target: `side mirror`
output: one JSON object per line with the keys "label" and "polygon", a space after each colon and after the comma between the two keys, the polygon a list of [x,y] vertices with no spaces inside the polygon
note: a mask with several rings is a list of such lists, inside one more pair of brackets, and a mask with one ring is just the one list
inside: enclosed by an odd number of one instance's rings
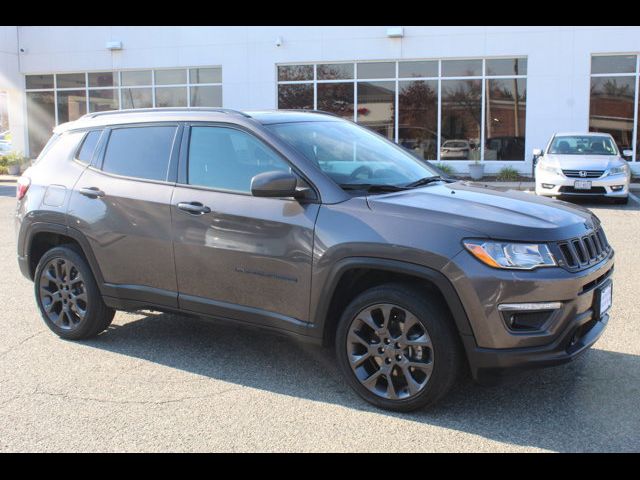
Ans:
{"label": "side mirror", "polygon": [[543,153],[541,149],[537,148],[535,149],[533,149],[533,155],[534,157],[538,157],[543,156]]}
{"label": "side mirror", "polygon": [[624,157],[632,157],[634,151],[626,149],[622,151]]}
{"label": "side mirror", "polygon": [[254,176],[251,181],[251,192],[253,196],[260,197],[296,197],[297,178],[292,173],[283,171],[269,171]]}

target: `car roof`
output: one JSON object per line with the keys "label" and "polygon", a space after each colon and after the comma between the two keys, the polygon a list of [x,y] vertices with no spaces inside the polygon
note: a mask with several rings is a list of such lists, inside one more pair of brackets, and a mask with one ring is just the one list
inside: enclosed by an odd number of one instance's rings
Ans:
{"label": "car roof", "polygon": [[312,121],[339,121],[339,117],[325,112],[293,110],[271,110],[244,112],[235,110],[219,108],[193,107],[177,108],[158,108],[117,110],[89,113],[74,121],[61,124],[54,129],[55,134],[70,130],[109,126],[119,124],[142,123],[165,121],[203,121],[243,123],[252,120],[262,124],[267,124]]}

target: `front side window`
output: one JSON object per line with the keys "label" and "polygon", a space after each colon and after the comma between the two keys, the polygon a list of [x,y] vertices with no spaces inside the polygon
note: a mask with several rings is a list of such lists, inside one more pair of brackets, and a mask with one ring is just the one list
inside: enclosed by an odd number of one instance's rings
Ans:
{"label": "front side window", "polygon": [[409,153],[385,139],[369,130],[348,122],[338,121],[317,121],[315,122],[298,122],[268,125],[268,128],[279,137],[293,147],[310,161],[318,165],[321,170],[339,185],[389,185],[402,186],[426,177],[438,174]]}
{"label": "front side window", "polygon": [[278,156],[274,151],[252,135],[234,128],[205,126],[207,127],[192,127],[189,145],[188,176],[188,184],[197,186],[248,193],[251,191],[251,181],[254,176],[265,172],[277,170],[286,171],[290,170],[288,163]]}
{"label": "front side window", "polygon": [[607,136],[556,136],[549,147],[548,153],[552,154],[573,155],[618,155],[617,148],[611,138]]}
{"label": "front side window", "polygon": [[171,151],[177,126],[151,126],[147,127],[118,128],[111,131],[102,167],[103,171],[119,175],[162,181],[166,180]]}

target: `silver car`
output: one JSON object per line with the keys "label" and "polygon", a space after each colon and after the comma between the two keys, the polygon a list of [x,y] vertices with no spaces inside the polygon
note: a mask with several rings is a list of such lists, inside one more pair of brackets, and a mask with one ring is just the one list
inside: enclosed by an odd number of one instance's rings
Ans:
{"label": "silver car", "polygon": [[[533,153],[538,160],[535,169],[535,191],[537,195],[550,196],[600,196],[613,198],[616,203],[624,204],[628,203],[629,187],[631,175],[629,166],[620,153],[613,137],[605,133],[558,133],[553,136],[545,151],[535,149]],[[631,151],[626,150],[622,153],[626,156],[631,155]]]}

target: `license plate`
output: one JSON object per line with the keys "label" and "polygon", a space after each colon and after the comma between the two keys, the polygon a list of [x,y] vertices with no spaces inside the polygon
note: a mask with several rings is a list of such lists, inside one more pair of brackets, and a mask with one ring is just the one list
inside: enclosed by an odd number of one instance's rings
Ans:
{"label": "license plate", "polygon": [[575,189],[584,190],[590,190],[591,188],[591,181],[575,181],[574,186]]}
{"label": "license plate", "polygon": [[612,285],[613,284],[609,283],[601,289],[600,294],[600,311],[599,313],[601,318],[611,307],[612,303]]}

